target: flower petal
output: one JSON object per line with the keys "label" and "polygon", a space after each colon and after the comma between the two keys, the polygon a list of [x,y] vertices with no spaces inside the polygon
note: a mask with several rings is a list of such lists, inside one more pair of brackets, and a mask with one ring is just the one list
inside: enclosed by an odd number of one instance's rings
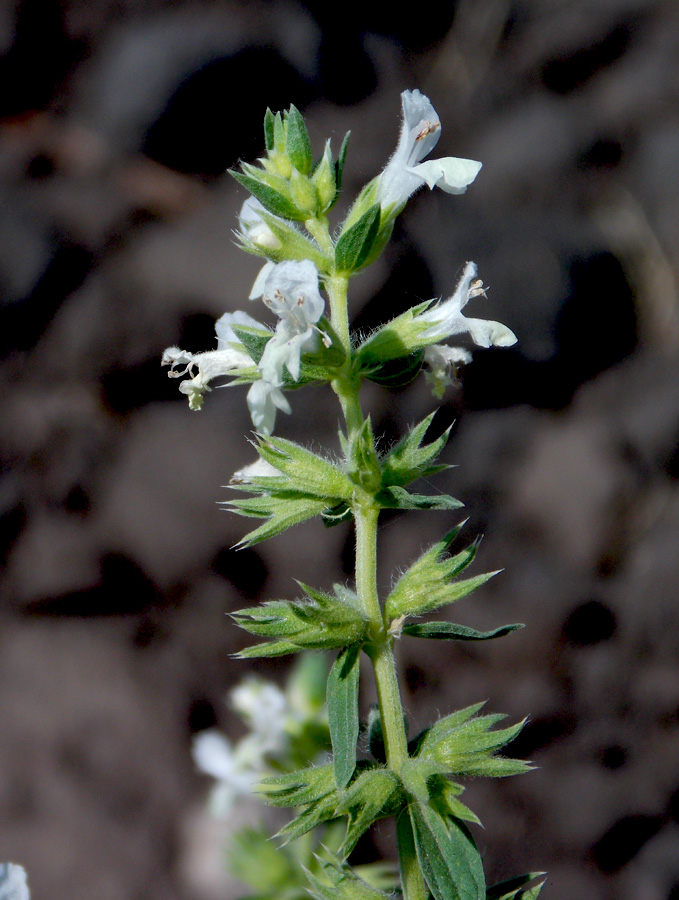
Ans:
{"label": "flower petal", "polygon": [[467,187],[473,182],[482,166],[481,162],[463,158],[446,157],[438,159],[429,160],[413,167],[411,171],[423,179],[431,190],[436,186],[451,194],[460,194],[465,192]]}

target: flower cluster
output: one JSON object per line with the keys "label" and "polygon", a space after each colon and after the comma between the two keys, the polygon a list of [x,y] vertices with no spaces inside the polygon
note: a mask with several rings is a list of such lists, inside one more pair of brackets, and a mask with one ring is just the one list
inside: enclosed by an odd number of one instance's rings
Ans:
{"label": "flower cluster", "polygon": [[412,378],[422,368],[435,396],[441,397],[448,385],[456,383],[457,368],[471,359],[469,351],[441,343],[453,336],[467,332],[478,347],[509,346],[517,340],[512,331],[501,323],[466,317],[461,312],[470,298],[486,294],[473,263],[467,263],[457,288],[449,300],[429,302],[390,322],[360,346],[354,362],[332,341],[330,325],[324,321],[325,303],[319,285],[361,269],[379,253],[389,235],[393,220],[411,195],[424,184],[461,194],[480,172],[480,162],[452,157],[424,160],[437,144],[441,130],[438,116],[428,98],[416,90],[402,93],[403,119],[397,147],[381,174],[365,188],[332,241],[325,214],[337,199],[346,149],[346,138],[337,163],[333,163],[329,143],[316,167],[312,164],[310,144],[303,118],[294,107],[282,115],[266,112],[265,133],[267,152],[260,168],[248,165],[235,177],[253,193],[241,206],[237,236],[243,249],[268,258],[255,281],[249,299],[260,298],[278,320],[273,332],[244,312],[225,313],[216,323],[217,349],[194,354],[173,346],[164,351],[162,362],[170,367],[169,377],[184,378],[179,390],[188,396],[190,408],[198,411],[214,379],[225,377],[251,385],[246,399],[256,432],[271,435],[278,411],[292,412],[284,391],[300,382],[305,358],[314,357],[313,373],[305,381],[331,381],[352,365],[361,376],[386,383],[381,373],[385,364],[421,353],[418,365],[406,369]]}
{"label": "flower cluster", "polygon": [[[170,366],[169,377],[190,377],[180,383],[180,391],[188,395],[190,409],[201,410],[204,392],[211,390],[210,383],[216,378],[226,376],[250,378],[253,382],[248,395],[248,404],[255,429],[262,434],[272,434],[277,409],[289,413],[292,409],[281,391],[287,375],[295,381],[299,380],[302,354],[315,352],[321,337],[327,342],[327,335],[316,325],[324,312],[325,304],[318,287],[318,272],[312,261],[305,260],[266,264],[251,291],[251,299],[260,296],[267,307],[277,316],[279,321],[272,337],[265,327],[245,312],[225,313],[215,324],[218,345],[217,350],[194,354],[176,347],[165,349],[161,364]],[[250,329],[266,336],[266,345],[258,361],[246,350],[235,329]]]}

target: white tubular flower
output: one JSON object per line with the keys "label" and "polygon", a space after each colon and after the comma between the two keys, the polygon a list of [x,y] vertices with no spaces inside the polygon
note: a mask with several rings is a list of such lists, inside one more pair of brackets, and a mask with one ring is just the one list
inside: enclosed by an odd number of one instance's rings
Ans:
{"label": "white tubular flower", "polygon": [[292,413],[290,405],[280,389],[280,385],[276,385],[262,379],[253,383],[247,395],[247,401],[252,421],[256,431],[264,435],[271,435],[274,427],[277,409],[288,414]]}
{"label": "white tubular flower", "polygon": [[318,287],[318,272],[313,262],[309,260],[283,262],[270,267],[262,280],[261,295],[264,302],[280,319],[274,336],[268,343],[258,365],[263,379],[278,388],[283,382],[283,368],[287,369],[294,380],[299,379],[302,354],[315,351],[318,344],[319,329],[315,326],[323,314],[325,305]]}
{"label": "white tubular flower", "polygon": [[430,386],[435,397],[441,399],[449,385],[459,384],[457,377],[458,366],[471,362],[472,356],[468,351],[462,348],[438,344],[434,344],[427,347],[424,352],[425,380]]}
{"label": "white tubular flower", "polygon": [[461,194],[473,182],[481,167],[481,162],[468,159],[449,157],[421,162],[434,148],[440,136],[441,126],[438,116],[429,99],[418,90],[402,92],[403,120],[398,144],[396,150],[379,177],[377,199],[383,208],[400,208],[416,190],[426,183],[431,190],[436,185],[448,193]]}
{"label": "white tubular flower", "polygon": [[261,213],[265,210],[261,203],[252,196],[244,201],[239,214],[239,223],[240,229],[236,234],[246,246],[250,244],[263,250],[278,250],[282,248],[282,243],[262,217]]}
{"label": "white tubular flower", "polygon": [[485,289],[480,279],[477,278],[477,265],[472,262],[467,262],[454,294],[448,299],[435,305],[417,317],[420,322],[431,322],[431,326],[421,337],[430,340],[443,340],[458,334],[468,332],[478,346],[486,348],[491,346],[508,347],[517,342],[516,335],[506,326],[499,322],[465,317],[462,313],[462,309],[471,298],[485,294]]}
{"label": "white tubular flower", "polygon": [[203,394],[211,389],[209,384],[214,378],[230,375],[239,369],[253,367],[254,363],[247,353],[231,345],[236,344],[240,345],[232,327],[233,324],[249,325],[261,329],[261,325],[244,312],[225,313],[217,322],[215,327],[218,340],[218,349],[195,354],[173,347],[167,348],[162,355],[161,365],[170,365],[168,376],[172,378],[190,377],[179,385],[179,390],[188,396],[190,409],[200,410],[203,403]]}

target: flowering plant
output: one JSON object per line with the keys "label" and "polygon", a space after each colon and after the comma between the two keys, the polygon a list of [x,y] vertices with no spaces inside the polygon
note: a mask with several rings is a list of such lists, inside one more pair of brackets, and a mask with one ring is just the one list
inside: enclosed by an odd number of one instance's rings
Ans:
{"label": "flowering plant", "polygon": [[[503,716],[482,713],[478,701],[437,721],[414,737],[407,734],[393,648],[397,639],[485,641],[505,636],[523,626],[511,623],[485,632],[444,620],[423,618],[473,592],[496,573],[459,577],[474,559],[478,543],[450,553],[461,526],[453,529],[404,570],[387,597],[380,598],[376,583],[377,525],[382,509],[454,511],[463,504],[451,496],[414,493],[410,485],[447,467],[436,462],[448,436],[426,439],[434,414],[429,414],[392,448],[379,452],[370,417],[364,414],[359,394],[363,381],[408,383],[423,372],[439,398],[470,353],[446,342],[464,333],[479,347],[509,347],[517,339],[505,324],[462,315],[467,302],[486,294],[474,263],[468,262],[450,299],[422,302],[361,339],[349,333],[348,288],[352,275],[379,257],[408,198],[423,185],[461,194],[479,173],[481,163],[453,158],[426,160],[440,134],[440,121],[430,101],[417,90],[402,94],[403,122],[397,148],[380,175],[365,186],[334,233],[327,219],[340,194],[348,134],[335,160],[329,141],[315,162],[306,125],[295,106],[281,114],[267,111],[264,121],[265,157],[231,174],[253,195],[242,206],[238,236],[243,249],[266,260],[249,297],[262,300],[279,320],[273,332],[243,312],[227,313],[216,323],[217,349],[193,355],[173,346],[163,356],[172,377],[187,377],[179,386],[197,410],[214,379],[226,376],[249,387],[248,403],[256,433],[257,461],[234,474],[231,487],[248,497],[228,501],[230,509],[257,522],[238,546],[247,547],[273,537],[303,521],[319,516],[327,526],[352,520],[356,538],[355,584],[320,588],[300,582],[301,599],[270,601],[232,613],[237,625],[264,641],[240,650],[240,658],[275,657],[311,650],[336,653],[327,678],[327,711],[332,757],[267,776],[258,790],[274,806],[295,808],[298,814],[277,833],[282,844],[298,841],[318,827],[345,820],[343,835],[307,872],[309,892],[318,900],[380,900],[389,894],[347,862],[359,838],[380,818],[396,818],[401,890],[406,900],[535,900],[541,889],[540,873],[530,873],[487,888],[480,854],[470,826],[480,821],[461,800],[466,777],[504,777],[525,772],[529,764],[499,754],[524,725],[495,728]],[[331,386],[345,419],[340,432],[341,458],[334,460],[273,434],[277,411],[292,412],[285,392],[308,384]],[[358,758],[360,662],[363,653],[371,663],[379,702],[364,724],[370,758]],[[253,721],[272,697],[251,700]],[[234,752],[230,747],[228,777],[235,781]]]}

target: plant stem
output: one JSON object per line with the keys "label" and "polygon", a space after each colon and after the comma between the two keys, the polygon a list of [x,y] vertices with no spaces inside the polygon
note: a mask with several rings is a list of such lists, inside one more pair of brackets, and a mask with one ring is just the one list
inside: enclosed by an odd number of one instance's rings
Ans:
{"label": "plant stem", "polygon": [[[388,767],[398,774],[408,757],[407,737],[393,648],[393,638],[389,635],[380,602],[377,587],[377,530],[379,507],[368,493],[358,489],[352,506],[356,532],[356,589],[363,612],[371,623],[372,643],[365,647],[373,666]],[[347,361],[344,375],[332,382],[332,386],[341,402],[346,421],[348,434],[350,440],[363,425],[363,417],[358,396],[359,382],[351,374],[351,350],[347,304],[348,279],[343,276],[330,276],[324,283],[330,299],[332,324],[346,351]],[[427,900],[428,894],[418,862],[409,819],[404,815],[404,822],[398,824],[400,866],[404,900]]]}
{"label": "plant stem", "polygon": [[[373,506],[354,507],[356,530],[356,578],[357,592],[364,612],[372,621],[374,640],[369,653],[373,666],[385,747],[387,766],[398,774],[408,757],[407,738],[393,649],[393,639],[388,635],[378,597],[376,578],[377,526],[379,510]],[[419,865],[407,815],[403,813],[404,822],[398,824],[399,844],[399,858],[404,900],[427,900],[428,894]]]}

